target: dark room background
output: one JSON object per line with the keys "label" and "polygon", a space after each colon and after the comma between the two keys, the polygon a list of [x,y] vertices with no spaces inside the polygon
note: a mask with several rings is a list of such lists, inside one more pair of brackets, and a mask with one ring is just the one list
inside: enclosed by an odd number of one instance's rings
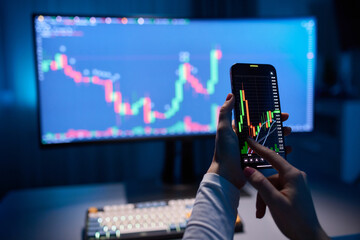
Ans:
{"label": "dark room background", "polygon": [[[355,135],[360,133],[359,125],[356,120],[360,118],[359,89],[359,68],[359,39],[356,34],[359,22],[350,3],[343,5],[340,1],[312,0],[287,1],[283,0],[203,0],[199,1],[183,0],[49,0],[14,0],[0,2],[0,180],[1,184],[0,198],[10,191],[16,189],[76,184],[129,181],[161,181],[165,158],[166,142],[161,141],[101,144],[101,145],[63,147],[48,149],[40,149],[38,142],[35,69],[31,15],[35,13],[129,16],[150,16],[190,18],[258,18],[316,16],[318,24],[318,58],[315,94],[315,130],[311,133],[296,133],[288,138],[288,143],[293,144],[294,151],[289,157],[289,161],[307,172],[310,178],[319,178],[334,181],[341,181],[359,186],[360,153],[359,146],[360,142]],[[214,144],[213,138],[197,139],[192,143],[193,147],[194,167],[197,180],[201,178],[211,161]]]}

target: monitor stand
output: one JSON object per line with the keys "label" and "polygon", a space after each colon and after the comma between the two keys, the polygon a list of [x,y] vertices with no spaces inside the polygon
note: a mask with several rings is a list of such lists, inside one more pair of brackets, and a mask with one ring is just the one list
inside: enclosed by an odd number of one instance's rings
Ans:
{"label": "monitor stand", "polygon": [[162,182],[142,182],[132,181],[126,182],[126,194],[128,202],[140,202],[164,200],[183,198],[195,198],[198,187],[198,182],[196,182],[193,158],[194,160],[193,151],[193,142],[190,140],[167,140],[165,144],[165,159],[162,177]]}
{"label": "monitor stand", "polygon": [[193,145],[193,141],[190,139],[185,139],[183,140],[167,140],[165,144],[165,160],[162,178],[163,178],[163,183],[168,184],[172,184],[176,185],[181,184],[191,184],[195,183],[194,161]]}
{"label": "monitor stand", "polygon": [[[194,169],[194,153],[193,142],[190,138],[185,140],[167,140],[165,144],[165,161],[162,176],[162,182],[153,182],[149,181],[143,182],[131,181],[126,183],[126,194],[128,202],[136,202],[153,201],[174,199],[181,198],[195,198],[199,186]],[[252,195],[242,189],[240,193],[242,197],[247,197]]]}

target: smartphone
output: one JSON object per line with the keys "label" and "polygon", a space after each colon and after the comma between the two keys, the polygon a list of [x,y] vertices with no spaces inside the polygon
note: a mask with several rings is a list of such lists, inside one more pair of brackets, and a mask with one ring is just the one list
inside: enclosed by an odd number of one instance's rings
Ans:
{"label": "smartphone", "polygon": [[273,166],[264,159],[255,153],[248,145],[246,140],[249,136],[259,143],[275,151],[284,158],[286,158],[282,123],[281,118],[281,112],[276,70],[272,65],[266,64],[258,64],[236,63],[230,68],[230,73],[232,92],[235,97],[234,116],[240,148],[241,162],[242,168],[249,166],[255,168],[270,168]]}

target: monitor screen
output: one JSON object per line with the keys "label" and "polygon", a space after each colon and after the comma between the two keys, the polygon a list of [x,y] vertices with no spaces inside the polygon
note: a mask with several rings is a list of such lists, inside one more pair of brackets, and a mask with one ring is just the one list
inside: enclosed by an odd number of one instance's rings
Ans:
{"label": "monitor screen", "polygon": [[225,100],[227,93],[231,92],[229,70],[234,63],[260,63],[273,65],[277,70],[282,110],[291,114],[287,124],[295,131],[311,131],[313,127],[313,91],[316,54],[316,22],[314,18],[268,19],[186,19],[103,17],[57,16],[34,15],[34,27],[36,48],[39,114],[41,143],[45,145],[78,142],[142,139],[211,135],[215,135],[219,110]]}

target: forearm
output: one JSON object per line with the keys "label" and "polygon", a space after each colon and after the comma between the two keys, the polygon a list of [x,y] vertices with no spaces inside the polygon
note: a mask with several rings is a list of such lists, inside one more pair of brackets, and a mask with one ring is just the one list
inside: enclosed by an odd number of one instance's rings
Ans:
{"label": "forearm", "polygon": [[216,174],[208,173],[204,177],[200,185],[196,198],[192,213],[185,232],[183,239],[233,239],[234,228],[237,212],[237,208],[239,203],[240,191],[232,184],[225,179]]}

